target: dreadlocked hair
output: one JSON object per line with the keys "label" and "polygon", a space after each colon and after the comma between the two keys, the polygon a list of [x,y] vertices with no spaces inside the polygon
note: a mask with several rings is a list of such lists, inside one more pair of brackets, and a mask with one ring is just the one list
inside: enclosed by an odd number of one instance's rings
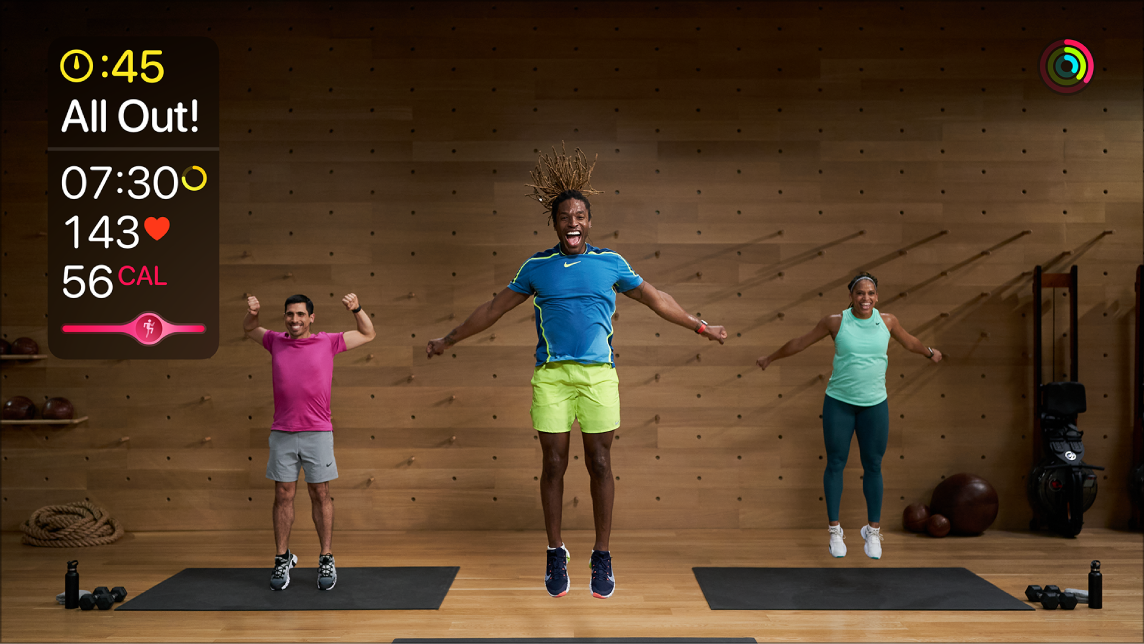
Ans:
{"label": "dreadlocked hair", "polygon": [[574,155],[568,155],[563,141],[562,150],[558,153],[554,148],[551,156],[545,154],[540,156],[536,168],[530,173],[533,183],[524,185],[533,189],[527,196],[538,201],[548,212],[550,224],[558,204],[570,198],[583,200],[590,213],[590,206],[586,197],[604,192],[592,189],[590,182],[591,173],[594,168],[598,155],[589,163],[583,151],[577,148]]}

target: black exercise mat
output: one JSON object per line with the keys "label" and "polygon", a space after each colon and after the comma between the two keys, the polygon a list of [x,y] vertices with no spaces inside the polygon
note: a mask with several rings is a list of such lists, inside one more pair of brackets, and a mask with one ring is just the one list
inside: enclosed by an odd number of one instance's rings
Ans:
{"label": "black exercise mat", "polygon": [[711,610],[937,610],[960,611],[1035,610],[1024,602],[1006,593],[965,568],[751,568],[695,567],[693,571]]}
{"label": "black exercise mat", "polygon": [[284,591],[272,591],[269,587],[271,568],[188,568],[119,606],[116,610],[133,611],[242,611],[307,610],[435,610],[439,608],[458,571],[459,567],[397,567],[339,568],[335,588],[329,591],[317,590],[317,567],[298,567],[291,570],[291,584]]}

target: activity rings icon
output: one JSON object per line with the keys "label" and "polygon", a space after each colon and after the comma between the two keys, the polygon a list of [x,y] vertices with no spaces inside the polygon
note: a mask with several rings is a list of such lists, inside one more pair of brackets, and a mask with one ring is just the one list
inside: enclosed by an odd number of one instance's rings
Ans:
{"label": "activity rings icon", "polygon": [[1049,88],[1058,93],[1067,94],[1078,92],[1087,86],[1093,75],[1094,67],[1092,54],[1085,45],[1076,40],[1064,39],[1054,42],[1046,47],[1041,56],[1039,69],[1042,79]]}
{"label": "activity rings icon", "polygon": [[[70,82],[77,83],[84,81],[90,76],[94,68],[94,64],[91,58],[85,51],[78,49],[73,49],[64,54],[60,61],[60,70],[63,76]],[[79,72],[80,68],[79,57],[81,56],[87,59],[87,72],[81,77],[77,78],[70,76],[65,65],[70,56],[75,55],[73,66],[73,71]]]}
{"label": "activity rings icon", "polygon": [[[201,190],[207,184],[207,175],[205,171],[202,167],[195,165],[185,168],[180,177],[182,184],[187,190],[194,191]],[[192,171],[192,170],[197,171],[202,174],[202,180],[200,184],[193,187],[188,184],[186,177],[188,173]]]}

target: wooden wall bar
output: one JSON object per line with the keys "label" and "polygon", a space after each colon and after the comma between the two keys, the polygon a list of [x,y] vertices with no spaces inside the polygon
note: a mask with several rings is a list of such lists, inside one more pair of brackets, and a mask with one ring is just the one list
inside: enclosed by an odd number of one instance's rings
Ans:
{"label": "wooden wall bar", "polygon": [[[1142,35],[1139,3],[709,2],[489,2],[5,4],[3,21],[2,336],[31,336],[47,346],[46,53],[51,39],[69,35],[157,34],[211,36],[222,54],[220,350],[205,361],[42,361],[1,366],[3,396],[69,397],[89,422],[69,428],[3,427],[1,528],[11,530],[39,506],[87,498],[108,508],[130,530],[267,529],[273,488],[264,477],[267,435],[273,412],[269,356],[241,334],[245,292],[260,296],[272,327],[277,303],[300,291],[316,300],[318,331],[352,328],[339,297],[356,291],[379,331],[376,342],[336,358],[333,403],[341,477],[333,484],[339,529],[540,529],[539,448],[528,415],[534,329],[529,305],[439,359],[425,361],[423,349],[507,283],[524,259],[556,241],[524,187],[538,154],[562,143],[596,156],[593,242],[620,251],[644,278],[731,334],[725,347],[704,342],[620,297],[615,336],[624,418],[615,446],[616,528],[814,527],[823,524],[821,406],[833,349],[828,340],[761,373],[753,361],[847,304],[846,281],[861,268],[880,276],[882,308],[948,357],[936,367],[894,345],[890,352],[890,444],[885,460],[885,523],[895,526],[905,504],[925,501],[942,478],[964,470],[988,478],[1002,495],[998,528],[1023,528],[1031,515],[1023,491],[1031,457],[1031,271],[1038,263],[1053,273],[1080,266],[1080,375],[1087,388],[1086,461],[1107,466],[1089,524],[1120,528],[1128,521],[1133,275],[1142,258]],[[1092,85],[1074,96],[1051,93],[1035,70],[1043,47],[1067,36],[1091,48],[1097,67]],[[564,501],[568,528],[591,527],[588,478],[576,446]],[[856,526],[865,516],[856,446],[847,469],[842,523]],[[1047,291],[1046,328],[1067,326],[1067,299]]]}

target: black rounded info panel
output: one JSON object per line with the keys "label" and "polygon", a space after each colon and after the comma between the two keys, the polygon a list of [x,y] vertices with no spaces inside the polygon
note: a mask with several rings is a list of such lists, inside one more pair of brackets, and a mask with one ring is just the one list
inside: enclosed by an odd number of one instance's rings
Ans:
{"label": "black rounded info panel", "polygon": [[48,167],[49,245],[48,304],[50,352],[57,357],[72,359],[206,359],[218,348],[219,286],[219,52],[214,40],[194,37],[127,38],[62,38],[54,42],[49,53]]}

